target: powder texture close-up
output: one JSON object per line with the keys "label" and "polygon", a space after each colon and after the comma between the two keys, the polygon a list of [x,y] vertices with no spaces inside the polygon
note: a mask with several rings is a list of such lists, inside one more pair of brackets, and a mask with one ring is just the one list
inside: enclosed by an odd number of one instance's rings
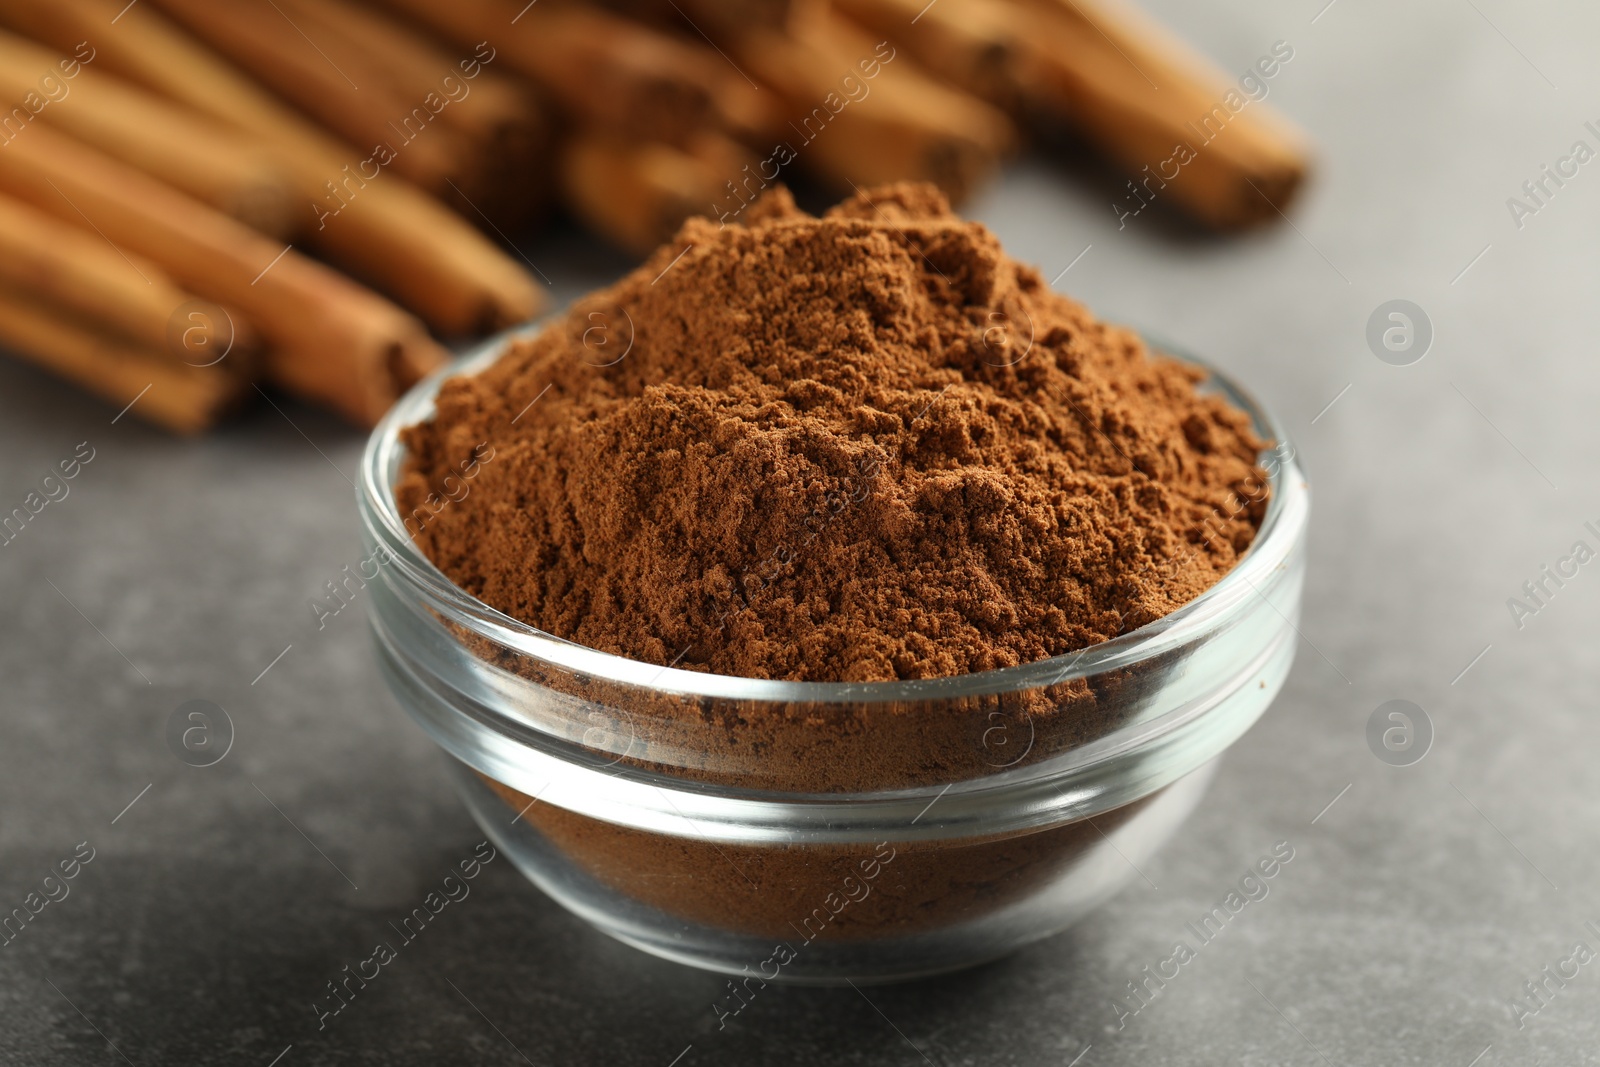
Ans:
{"label": "powder texture close-up", "polygon": [[[903,185],[866,191],[815,218],[778,189],[729,226],[695,219],[641,268],[509,348],[488,370],[443,383],[434,419],[404,432],[411,459],[397,492],[422,550],[456,583],[496,609],[563,638],[637,660],[746,677],[817,681],[869,681],[947,676],[1024,663],[1102,642],[1172,612],[1220,580],[1252,541],[1265,509],[1258,440],[1245,413],[1196,389],[1200,371],[1151,353],[1133,332],[1103,323],[1005,254],[987,228],[957,218],[932,187]],[[447,477],[476,461],[470,492],[436,512],[424,502]]]}

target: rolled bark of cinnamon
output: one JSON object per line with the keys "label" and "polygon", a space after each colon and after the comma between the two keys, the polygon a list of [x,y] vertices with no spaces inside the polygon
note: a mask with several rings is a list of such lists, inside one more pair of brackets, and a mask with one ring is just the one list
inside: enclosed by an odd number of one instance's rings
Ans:
{"label": "rolled bark of cinnamon", "polygon": [[327,32],[340,49],[359,47],[366,52],[365,63],[410,105],[420,102],[428,93],[445,93],[450,87],[442,84],[447,77],[472,82],[471,91],[439,113],[440,120],[453,128],[479,137],[494,138],[509,124],[528,123],[531,111],[535,126],[544,126],[540,99],[514,78],[495,70],[493,50],[448,46],[417,30],[412,23],[375,7],[349,0],[275,0],[303,26]]}
{"label": "rolled bark of cinnamon", "polygon": [[384,138],[398,149],[435,126],[447,131],[455,146],[448,183],[442,186],[408,175],[421,186],[468,214],[479,208],[500,227],[524,227],[547,206],[553,125],[539,96],[527,81],[495,68],[493,49],[450,49],[416,31],[410,24],[370,6],[341,0],[275,0],[342,67],[348,54],[369,71],[362,80],[384,78],[401,106],[387,117]]}
{"label": "rolled bark of cinnamon", "polygon": [[643,142],[608,133],[589,132],[571,137],[560,152],[560,177],[562,192],[570,208],[584,222],[620,247],[644,256],[670,238],[687,217],[710,212],[719,196],[719,183],[710,165],[678,147],[658,142]]}
{"label": "rolled bark of cinnamon", "polygon": [[705,26],[705,31],[714,35],[759,28],[783,30],[799,5],[798,0],[683,0],[683,14],[697,25]]}
{"label": "rolled bark of cinnamon", "polygon": [[641,142],[593,130],[568,139],[561,156],[562,193],[575,215],[619,246],[643,257],[670,239],[690,216],[704,216],[732,222],[777,176],[762,169],[772,161],[759,159],[747,146],[711,129],[695,136],[685,148],[654,142]]}
{"label": "rolled bark of cinnamon", "polygon": [[755,28],[784,29],[795,10],[827,0],[607,0],[607,7],[634,18],[655,24],[666,25],[681,24],[708,34],[714,38]]}
{"label": "rolled bark of cinnamon", "polygon": [[294,169],[318,199],[311,205],[316,224],[308,226],[307,241],[323,254],[358,277],[387,292],[445,336],[469,336],[509,327],[531,319],[545,304],[545,294],[526,271],[465,220],[436,199],[392,174],[363,179],[364,163],[353,163],[330,152],[300,161]]}
{"label": "rolled bark of cinnamon", "polygon": [[270,5],[254,0],[147,0],[228,60],[364,153],[381,144],[394,150],[392,169],[432,194],[450,190],[450,181],[467,181],[460,160],[466,153],[457,133],[423,109],[424,120],[410,131],[390,127],[424,105],[422,99],[410,100],[397,93],[374,53],[329,28],[325,21],[285,0]]}
{"label": "rolled bark of cinnamon", "polygon": [[172,315],[194,298],[174,283],[160,267],[141,257],[125,255],[89,229],[71,225],[27,203],[7,195],[0,195],[0,284],[15,292],[29,292],[81,317],[96,320],[134,342],[151,349],[165,349]]}
{"label": "rolled bark of cinnamon", "polygon": [[[285,237],[293,222],[294,179],[275,154],[234,130],[86,64],[11,33],[0,31],[0,99],[25,100],[30,93],[41,102],[31,121],[47,122],[215,207],[263,233]],[[25,124],[0,141],[26,135]]]}
{"label": "rolled bark of cinnamon", "polygon": [[0,22],[15,32],[69,53],[82,43],[95,50],[93,64],[235,126],[290,142],[315,130],[307,122],[204,45],[143,3],[124,7],[115,0],[0,0]]}
{"label": "rolled bark of cinnamon", "polygon": [[754,146],[769,148],[784,135],[787,125],[787,107],[777,94],[765,87],[746,80],[746,74],[726,65],[711,68],[712,98],[718,121],[712,129]]}
{"label": "rolled bark of cinnamon", "polygon": [[1129,7],[1086,0],[1011,0],[1020,16],[1018,36],[1025,50],[1018,68],[1022,94],[1033,106],[1064,119],[1142,183],[1145,194],[1168,198],[1203,223],[1219,229],[1238,228],[1277,218],[1295,196],[1310,168],[1303,137],[1264,103],[1248,101],[1226,75],[1161,28]]}
{"label": "rolled bark of cinnamon", "polygon": [[241,313],[201,299],[179,286],[156,263],[121,250],[77,220],[70,224],[24,201],[0,193],[0,286],[43,302],[93,333],[116,335],[141,350],[193,367],[214,367],[226,360],[227,369],[242,379],[255,380],[261,368],[259,335]]}
{"label": "rolled bark of cinnamon", "polygon": [[292,391],[329,406],[360,425],[371,426],[406,388],[448,359],[419,321],[352,281],[135,170],[43,126],[0,152],[0,188],[70,222],[85,218],[117,248],[155,261],[179,284],[202,297],[241,310],[268,343],[265,368],[270,379]]}
{"label": "rolled bark of cinnamon", "polygon": [[925,0],[833,0],[836,9],[874,34],[903,46],[919,63],[960,88],[1002,108],[1013,111],[1018,101],[1016,68],[1021,50],[1017,12],[1006,0],[942,0],[930,6]]}
{"label": "rolled bark of cinnamon", "polygon": [[441,35],[469,49],[484,40],[499,53],[499,59],[534,82],[584,125],[630,137],[681,144],[697,131],[719,122],[715,93],[723,82],[711,64],[716,52],[611,12],[579,5],[552,7],[520,4],[507,0],[454,0],[446,6],[432,0],[380,0],[388,8],[405,13]]}
{"label": "rolled bark of cinnamon", "polygon": [[250,388],[249,379],[220,367],[193,367],[174,361],[159,349],[98,332],[72,314],[55,311],[6,286],[0,285],[0,346],[22,358],[71,381],[119,408],[131,404],[131,414],[177,433],[188,435],[201,433],[242,402]]}
{"label": "rolled bark of cinnamon", "polygon": [[[708,179],[715,188],[738,187],[747,180],[761,180],[760,170],[762,161],[746,144],[714,130],[706,130],[692,138],[685,147],[686,152],[703,166]],[[708,213],[704,210],[696,213]]]}
{"label": "rolled bark of cinnamon", "polygon": [[889,43],[864,34],[830,11],[816,10],[795,18],[788,35],[760,29],[729,39],[736,59],[758,79],[776,90],[788,106],[792,149],[804,167],[843,188],[908,179],[933,181],[954,201],[960,202],[998,167],[1001,158],[1016,146],[1016,131],[1006,114],[967,93],[938,82],[916,66],[916,61]]}
{"label": "rolled bark of cinnamon", "polygon": [[125,5],[116,0],[0,0],[0,23],[68,52],[90,37],[94,39],[95,64],[244,131],[263,137],[293,173],[306,204],[298,215],[300,232],[329,258],[402,301],[444,334],[469,334],[526,321],[543,305],[543,293],[528,275],[478,231],[438,201],[319,130],[146,4]]}

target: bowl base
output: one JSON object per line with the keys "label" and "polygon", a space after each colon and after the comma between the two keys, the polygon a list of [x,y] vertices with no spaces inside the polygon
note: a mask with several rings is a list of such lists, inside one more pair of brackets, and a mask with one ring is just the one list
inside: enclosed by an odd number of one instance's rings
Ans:
{"label": "bowl base", "polygon": [[[1142,874],[1139,869],[1177,830],[1199,802],[1215,771],[1214,759],[1139,804],[1114,828],[1103,815],[1075,851],[1052,857],[1047,878],[1035,878],[1027,892],[987,908],[967,909],[961,920],[918,928],[904,922],[880,931],[856,929],[849,937],[807,939],[807,927],[786,923],[795,934],[747,933],[694,921],[647,903],[615,881],[599,878],[525,817],[508,820],[506,800],[475,772],[451,759],[456,784],[479,826],[524,875],[557,903],[613,938],[656,957],[742,979],[749,989],[768,984],[801,985],[890,984],[959,971],[997,960],[1070,927]],[[642,864],[632,872],[636,883],[647,884],[654,873]]]}

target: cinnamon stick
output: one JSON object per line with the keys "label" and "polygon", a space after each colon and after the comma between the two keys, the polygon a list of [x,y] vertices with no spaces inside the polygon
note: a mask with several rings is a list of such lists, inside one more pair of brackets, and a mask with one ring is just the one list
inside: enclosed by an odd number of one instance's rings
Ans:
{"label": "cinnamon stick", "polygon": [[293,219],[293,179],[276,154],[230,128],[152,94],[85,63],[11,33],[0,31],[0,100],[25,100],[32,94],[39,111],[0,135],[0,142],[23,136],[32,121],[51,123],[95,147],[159,178],[262,232],[277,236],[287,235]]}
{"label": "cinnamon stick", "polygon": [[330,259],[401,300],[444,334],[466,334],[511,325],[531,317],[543,303],[542,293],[526,272],[467,222],[369,157],[363,158],[308,122],[145,3],[128,6],[118,0],[0,0],[0,22],[67,52],[92,37],[99,66],[260,138],[279,153],[294,175],[304,203],[299,228],[309,242]]}
{"label": "cinnamon stick", "polygon": [[639,255],[646,255],[671,237],[687,217],[708,212],[719,197],[720,183],[711,164],[669,144],[634,140],[607,133],[588,132],[574,136],[563,146],[560,157],[560,186],[568,206],[586,224],[621,247]]}
{"label": "cinnamon stick", "polygon": [[82,42],[95,50],[95,65],[231,124],[289,142],[314,129],[265,90],[144,3],[124,7],[115,0],[0,0],[0,23],[18,33],[70,54]]}
{"label": "cinnamon stick", "polygon": [[373,52],[330,29],[323,20],[282,0],[147,0],[234,64],[355,147],[365,150],[384,143],[395,150],[392,169],[435,195],[464,177],[458,162],[464,152],[456,133],[423,110],[424,122],[403,135],[389,126],[423,107],[422,99],[408,100],[397,92]]}
{"label": "cinnamon stick", "polygon": [[497,58],[492,48],[447,46],[415,29],[412,24],[379,9],[349,0],[275,0],[286,12],[340,38],[340,48],[354,43],[366,48],[370,62],[408,102],[419,102],[429,93],[449,93],[452,86],[440,84],[447,78],[471,83],[470,90],[439,113],[440,120],[454,128],[484,138],[500,137],[507,125],[544,125],[540,101],[521,81],[494,68]]}
{"label": "cinnamon stick", "polygon": [[925,0],[833,0],[837,10],[881,38],[887,38],[908,51],[922,65],[963,90],[1011,111],[1018,104],[1017,66],[1023,47],[1016,10],[1004,0],[942,0],[930,6]]}
{"label": "cinnamon stick", "polygon": [[682,25],[688,29],[708,34],[713,38],[757,28],[780,30],[785,28],[797,10],[827,0],[607,0],[606,6],[632,18],[661,26]]}
{"label": "cinnamon stick", "polygon": [[203,432],[242,402],[250,387],[249,379],[221,368],[187,366],[164,355],[161,350],[97,332],[72,315],[51,310],[4,286],[0,286],[0,345],[20,357],[69,380],[120,409],[131,404],[131,414],[177,433],[189,435]]}
{"label": "cinnamon stick", "polygon": [[621,136],[683,144],[694,132],[720,122],[715,95],[723,81],[706,57],[717,58],[714,51],[613,13],[581,5],[525,5],[508,0],[452,0],[448,5],[432,0],[382,0],[385,6],[404,13],[464,48],[486,41],[506,64],[529,78],[586,127],[606,130]]}
{"label": "cinnamon stick", "polygon": [[720,57],[707,57],[711,65],[708,79],[717,120],[713,130],[749,144],[768,148],[786,135],[787,109],[779,95],[765,87],[747,80],[744,72],[722,62]]}
{"label": "cinnamon stick", "polygon": [[201,299],[179,286],[156,263],[120,250],[94,231],[65,222],[25,202],[0,193],[0,286],[46,303],[88,329],[121,337],[141,349],[192,366],[216,366],[226,359],[228,368],[240,378],[254,380],[261,364],[259,336],[241,313]]}
{"label": "cinnamon stick", "polygon": [[1019,37],[1027,46],[1018,70],[1023,94],[1034,106],[1065,119],[1136,178],[1145,197],[1166,198],[1206,224],[1218,228],[1236,228],[1274,219],[1291,203],[1310,168],[1303,137],[1264,103],[1248,100],[1235,81],[1127,5],[1084,0],[1012,0],[1020,17]]}
{"label": "cinnamon stick", "polygon": [[412,178],[447,202],[464,201],[457,209],[471,213],[475,204],[503,228],[523,227],[543,209],[549,184],[545,179],[550,167],[552,124],[536,91],[524,80],[494,66],[497,57],[492,48],[476,45],[469,50],[444,46],[388,13],[348,0],[274,0],[332,56],[355,55],[365,60],[369,78],[383,77],[403,107],[387,119],[389,144],[407,144],[437,123],[455,140],[454,178],[443,188]]}
{"label": "cinnamon stick", "polygon": [[705,167],[708,179],[718,187],[738,186],[751,177],[762,178],[760,171],[763,160],[745,144],[715,130],[706,130],[692,138],[685,147],[686,152]]}
{"label": "cinnamon stick", "polygon": [[169,322],[176,311],[193,298],[176,284],[158,266],[140,257],[123,255],[93,231],[66,223],[22,201],[0,194],[0,284],[16,292],[28,291],[76,314],[103,322],[107,327],[148,348],[161,349],[167,345]]}
{"label": "cinnamon stick", "polygon": [[[773,93],[752,79],[712,43],[750,29],[782,29],[803,5],[820,0],[701,0],[680,5],[674,0],[612,0],[605,9],[642,23],[650,29],[653,48],[667,48],[674,56],[674,76],[710,95],[710,106],[718,131],[756,146],[770,147],[784,124],[784,113]],[[659,130],[620,125],[596,108],[585,113],[588,120],[651,139],[666,139],[683,145],[683,136],[667,136]],[[423,0],[389,0],[421,12]],[[627,41],[618,37],[618,51],[626,50]],[[556,77],[571,77],[570,71],[557,70]],[[602,62],[628,62],[620,57]]]}
{"label": "cinnamon stick", "polygon": [[760,28],[781,31],[787,26],[798,4],[796,0],[683,0],[682,14],[696,25],[705,27],[705,32],[715,35]]}
{"label": "cinnamon stick", "polygon": [[84,218],[120,250],[144,256],[160,265],[177,283],[203,297],[241,310],[267,341],[266,372],[279,385],[327,405],[360,425],[372,426],[404,389],[448,359],[427,335],[422,323],[356,283],[145,175],[50,128],[40,126],[0,152],[0,188],[70,222]]}
{"label": "cinnamon stick", "polygon": [[802,164],[836,186],[849,187],[906,179],[933,181],[958,203],[991,174],[1016,142],[1016,131],[1005,113],[969,94],[936,81],[890,42],[866,35],[830,11],[820,10],[796,18],[788,35],[757,29],[730,40],[735,59],[757,79],[776,90],[789,109],[790,145]]}
{"label": "cinnamon stick", "polygon": [[623,248],[642,256],[670,240],[685,220],[697,214],[731,222],[777,178],[770,159],[763,160],[743,144],[714,130],[705,130],[683,147],[624,139],[613,134],[590,131],[573,136],[564,146],[561,157],[562,192],[571,210],[589,226]]}

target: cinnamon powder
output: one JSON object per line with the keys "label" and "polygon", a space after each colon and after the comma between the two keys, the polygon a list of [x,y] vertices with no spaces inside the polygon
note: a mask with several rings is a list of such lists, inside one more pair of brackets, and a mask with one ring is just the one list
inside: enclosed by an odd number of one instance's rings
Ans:
{"label": "cinnamon powder", "polygon": [[[1266,507],[1259,441],[1245,414],[1196,388],[1201,372],[1150,353],[1134,333],[1101,322],[1003,253],[987,229],[958,219],[931,186],[871,189],[814,219],[776,190],[726,228],[695,219],[633,275],[589,297],[478,375],[445,381],[432,420],[404,432],[411,459],[396,492],[421,549],[455,582],[495,608],[568,640],[647,662],[756,678],[826,681],[930,678],[1022,663],[1099,643],[1171,612],[1217,582],[1251,543]],[[953,697],[820,703],[702,698],[648,690],[564,671],[462,633],[474,654],[578,703],[572,742],[634,766],[725,785],[808,793],[875,791],[977,778],[1070,751],[1144,715],[1185,651],[1037,688]],[[606,887],[683,924],[788,938],[803,904],[854,868],[857,849],[830,844],[721,845],[617,825],[568,811],[483,779],[549,847]],[[999,837],[899,843],[896,872],[824,940],[884,939],[979,921],[1053,886],[1160,792],[1084,821]],[[430,489],[469,463],[477,467],[472,492],[439,511],[425,506]]]}
{"label": "cinnamon powder", "polygon": [[1217,582],[1250,543],[1266,506],[1254,461],[1263,446],[1243,413],[1194,388],[1201,372],[1150,353],[1134,333],[1099,321],[1004,253],[989,230],[956,217],[932,186],[900,185],[864,192],[815,219],[776,190],[726,228],[695,219],[633,275],[585,299],[534,338],[516,342],[484,373],[445,382],[434,420],[406,431],[412,461],[397,490],[405,513],[488,440],[496,451],[467,498],[433,518],[416,540],[454,582],[499,610],[566,639],[637,660],[755,678],[832,681],[932,678],[1024,663],[1098,643],[1169,613]]}

